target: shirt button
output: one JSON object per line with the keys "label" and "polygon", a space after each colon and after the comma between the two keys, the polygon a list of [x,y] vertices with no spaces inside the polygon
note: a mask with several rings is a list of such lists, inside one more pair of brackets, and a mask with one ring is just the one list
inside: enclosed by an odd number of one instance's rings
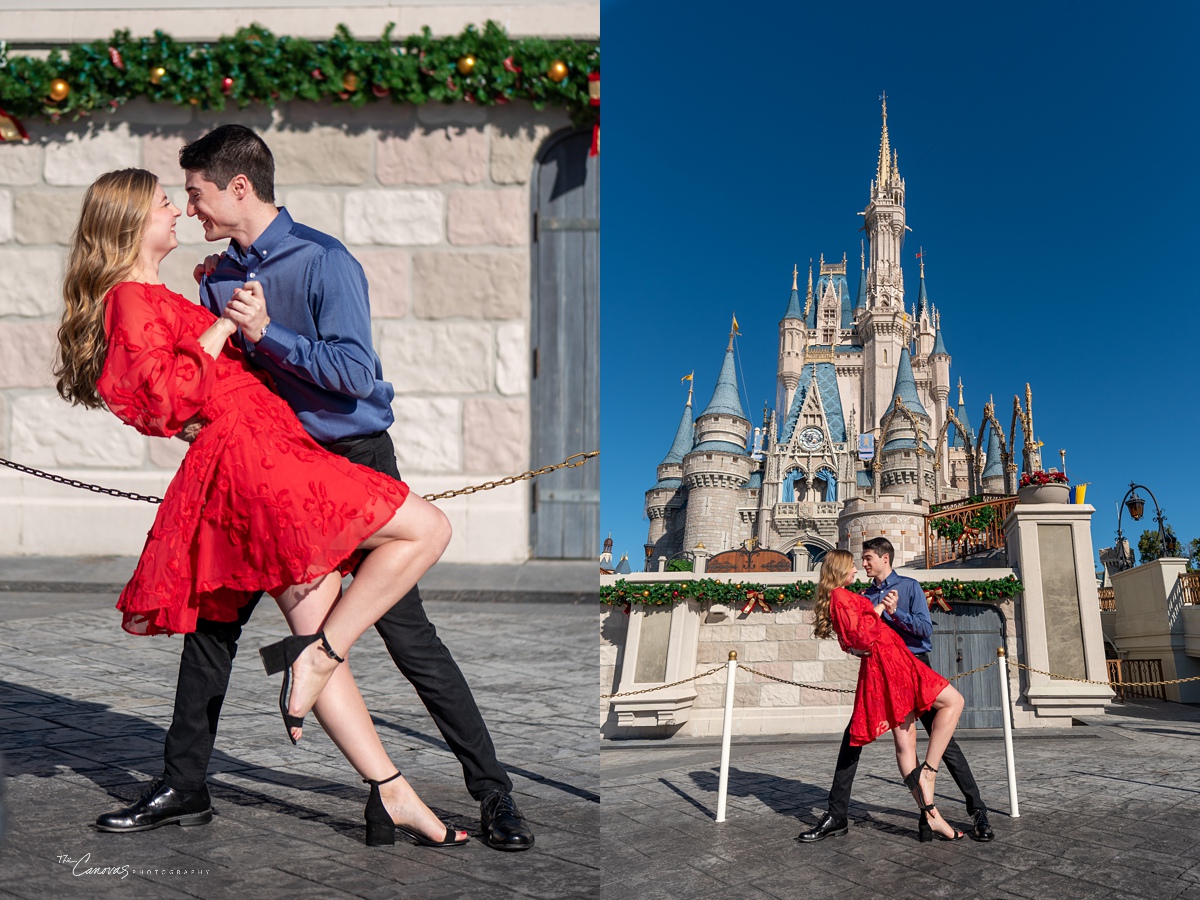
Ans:
{"label": "shirt button", "polygon": [[256,277],[256,273],[252,272],[248,273],[248,275],[249,279],[253,279]]}

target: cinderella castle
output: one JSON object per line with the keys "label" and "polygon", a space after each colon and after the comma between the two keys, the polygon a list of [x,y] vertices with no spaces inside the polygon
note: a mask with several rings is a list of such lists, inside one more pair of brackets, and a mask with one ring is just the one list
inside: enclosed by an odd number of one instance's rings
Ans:
{"label": "cinderella castle", "polygon": [[845,254],[838,264],[820,260],[815,285],[811,263],[803,296],[794,270],[790,297],[779,325],[776,409],[765,410],[762,425],[755,428],[742,407],[736,385],[733,344],[735,321],[713,395],[703,411],[694,415],[691,390],[672,444],[657,470],[657,482],[646,493],[645,510],[648,517],[647,568],[702,547],[710,553],[752,545],[793,554],[800,570],[810,569],[829,548],[842,547],[858,555],[863,539],[885,535],[897,549],[895,564],[920,563],[924,553],[924,518],[931,504],[955,501],[976,493],[1013,493],[1015,466],[1003,451],[989,402],[979,439],[967,423],[961,380],[957,386],[956,408],[951,409],[951,357],[942,338],[939,312],[928,300],[922,259],[916,302],[906,308],[901,253],[906,226],[905,185],[888,138],[886,97],[877,167],[864,217],[868,243],[862,250],[856,291],[851,291]]}

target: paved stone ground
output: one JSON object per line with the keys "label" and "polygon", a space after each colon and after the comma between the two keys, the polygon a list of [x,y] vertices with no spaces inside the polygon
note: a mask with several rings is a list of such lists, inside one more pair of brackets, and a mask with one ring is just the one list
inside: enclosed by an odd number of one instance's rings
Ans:
{"label": "paved stone ground", "polygon": [[[370,631],[355,648],[357,675],[385,745],[422,797],[449,825],[470,830],[475,840],[458,849],[419,848],[399,838],[395,848],[365,848],[362,816],[367,790],[319,727],[308,729],[300,748],[288,744],[276,711],[277,681],[264,675],[254,649],[287,633],[282,617],[266,600],[243,635],[210,774],[216,817],[211,825],[122,835],[96,832],[91,825],[98,814],[131,801],[161,768],[162,745],[170,715],[181,639],[134,637],[121,632],[112,593],[21,593],[19,583],[0,593],[0,749],[5,757],[8,829],[0,855],[0,897],[96,897],[412,898],[595,897],[598,883],[598,751],[592,712],[597,681],[594,606],[563,603],[503,603],[427,602],[430,616],[466,674],[515,786],[514,796],[537,831],[536,848],[522,853],[493,852],[479,838],[478,806],[465,791],[460,768],[410,687],[393,666],[377,635]],[[77,874],[101,867],[128,867],[128,875]],[[59,568],[40,573],[41,581],[68,580]],[[32,580],[14,564],[0,578]]]}
{"label": "paved stone ground", "polygon": [[[850,834],[805,846],[793,839],[815,823],[824,809],[838,746],[833,740],[734,740],[726,823],[715,824],[720,745],[692,741],[608,743],[601,750],[602,835],[605,863],[601,896],[609,900],[820,898],[1050,898],[1200,898],[1200,709],[1155,701],[1115,705],[1110,716],[1085,719],[1073,728],[1037,736],[1019,731],[1015,746],[1020,818],[1011,819],[1001,732],[964,732],[962,746],[991,808],[995,842],[918,843],[916,807],[900,782],[891,741],[885,738],[864,750],[854,789]],[[939,808],[951,823],[968,826],[963,799],[944,770],[937,787]]]}

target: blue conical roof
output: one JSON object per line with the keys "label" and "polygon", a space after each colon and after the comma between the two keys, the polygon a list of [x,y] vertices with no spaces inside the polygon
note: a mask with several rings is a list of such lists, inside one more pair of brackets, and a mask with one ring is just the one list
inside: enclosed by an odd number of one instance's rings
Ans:
{"label": "blue conical roof", "polygon": [[985,468],[983,474],[983,478],[1003,477],[1004,473],[999,437],[996,431],[989,423],[984,423],[989,430],[988,445]]}
{"label": "blue conical roof", "polygon": [[694,441],[693,414],[691,400],[691,395],[689,391],[689,397],[676,432],[671,448],[660,464],[682,463],[684,456],[691,451]]}
{"label": "blue conical roof", "polygon": [[892,401],[885,412],[885,416],[895,408],[895,401],[897,397],[901,399],[905,407],[911,412],[929,417],[918,396],[908,348],[904,347],[901,352]]}
{"label": "blue conical roof", "polygon": [[917,304],[917,317],[919,318],[922,313],[929,315],[929,304],[927,296],[923,267],[920,277]]}
{"label": "blue conical roof", "polygon": [[942,337],[942,333],[939,327],[936,331],[934,347],[933,346],[932,355],[936,355],[940,354],[949,356]]}
{"label": "blue conical roof", "polygon": [[732,415],[745,419],[736,385],[736,378],[734,358],[734,353],[731,340],[730,345],[726,351],[725,356],[715,389],[709,404],[701,415],[720,414]]}
{"label": "blue conical roof", "polygon": [[866,307],[867,300],[866,272],[864,268],[860,273],[860,277],[858,285],[856,300],[854,306],[854,310]]}
{"label": "blue conical roof", "polygon": [[956,411],[956,417],[963,427],[967,434],[962,434],[956,426],[951,425],[953,435],[951,439],[950,446],[954,448],[962,448],[968,444],[973,444],[974,440],[974,436],[970,429],[965,403],[961,402],[961,392],[960,394],[960,402]]}
{"label": "blue conical roof", "polygon": [[785,313],[784,319],[803,319],[803,308],[800,300],[798,288],[793,287],[791,291],[787,309]]}

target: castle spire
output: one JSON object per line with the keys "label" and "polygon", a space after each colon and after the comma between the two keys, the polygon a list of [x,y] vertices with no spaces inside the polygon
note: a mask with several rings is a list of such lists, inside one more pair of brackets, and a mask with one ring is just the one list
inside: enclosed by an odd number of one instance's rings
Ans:
{"label": "castle spire", "polygon": [[785,314],[784,319],[802,319],[804,314],[799,303],[799,297],[797,284],[798,274],[798,267],[794,264],[793,281],[789,301]]}
{"label": "castle spire", "polygon": [[887,126],[886,92],[881,96],[882,106],[882,129],[880,149],[877,170],[877,189],[882,190],[888,186],[893,168],[893,162]]}
{"label": "castle spire", "polygon": [[909,350],[906,345],[901,351],[897,371],[897,376],[891,402],[885,414],[890,413],[895,406],[896,398],[900,399],[909,411],[928,418],[928,414],[919,398],[911,365]]}
{"label": "castle spire", "polygon": [[660,464],[682,463],[683,457],[691,451],[694,443],[693,411],[692,402],[693,398],[692,389],[692,382],[689,382],[689,389],[688,398],[672,444],[669,451]]}
{"label": "castle spire", "polygon": [[922,314],[929,315],[929,302],[927,297],[924,268],[923,246],[918,253],[920,268],[918,298],[914,316],[918,321]]}
{"label": "castle spire", "polygon": [[804,311],[804,318],[807,320],[810,314],[813,299],[812,262],[811,257],[809,261],[806,301]]}
{"label": "castle spire", "polygon": [[736,332],[736,319],[734,319],[735,325],[731,330],[730,339],[714,392],[709,404],[701,415],[721,414],[732,415],[746,420],[736,385],[736,375],[733,345],[733,337]]}

